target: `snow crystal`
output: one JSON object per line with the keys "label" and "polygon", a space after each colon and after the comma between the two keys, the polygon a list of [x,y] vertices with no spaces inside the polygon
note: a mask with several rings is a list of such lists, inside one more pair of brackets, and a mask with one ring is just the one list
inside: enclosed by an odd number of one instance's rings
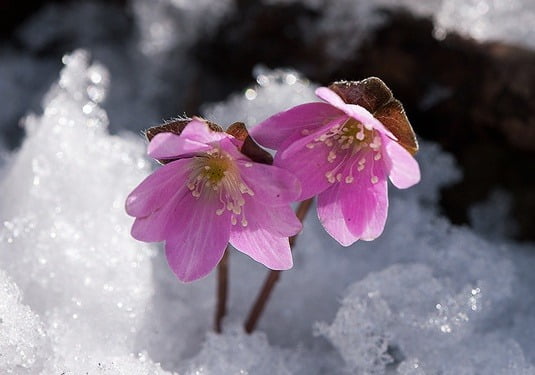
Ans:
{"label": "snow crystal", "polygon": [[[477,332],[477,326],[469,322],[483,313],[480,301],[486,298],[479,287],[469,287],[455,296],[449,296],[447,291],[450,281],[434,278],[430,268],[420,264],[396,265],[371,275],[351,286],[331,326],[319,325],[318,331],[329,338],[340,351],[350,370],[369,374],[384,373],[388,365],[396,365],[401,367],[400,373],[407,373],[409,369],[425,369],[425,373],[457,374],[462,373],[508,373],[512,370],[526,371],[535,369],[528,365],[518,345],[497,335],[481,334]],[[446,354],[458,357],[458,361],[447,360]],[[497,356],[508,360],[494,360]],[[400,294],[400,288],[406,292]],[[406,357],[410,359],[405,365]]]}
{"label": "snow crystal", "polygon": [[298,363],[291,363],[287,357],[292,357],[291,353],[270,346],[264,333],[256,333],[249,335],[245,334],[241,329],[233,328],[221,335],[209,333],[201,350],[197,356],[189,361],[185,374],[190,375],[201,374],[205,375],[228,374],[252,374],[265,375],[274,374],[287,375],[294,374],[296,369],[300,367]]}
{"label": "snow crystal", "polygon": [[42,367],[47,355],[50,351],[49,343],[45,335],[44,327],[43,323],[37,315],[27,306],[21,303],[21,293],[18,288],[3,271],[0,270],[0,372],[4,374],[14,374],[14,369],[18,369],[16,373],[23,374],[31,374]]}
{"label": "snow crystal", "polygon": [[3,229],[0,235],[3,250],[0,254],[0,265],[23,292],[23,302],[42,318],[48,338],[52,341],[54,355],[48,361],[53,368],[82,373],[80,362],[97,363],[90,358],[128,355],[133,347],[152,290],[151,253],[148,247],[131,239],[128,230],[130,220],[123,211],[125,191],[135,185],[146,172],[148,164],[142,157],[142,143],[108,136],[106,132],[107,116],[99,105],[107,89],[107,71],[98,64],[88,65],[88,53],[80,51],[64,58],[65,67],[56,86],[47,94],[43,116],[30,115],[25,121],[28,136],[21,148],[11,160],[0,187]]}

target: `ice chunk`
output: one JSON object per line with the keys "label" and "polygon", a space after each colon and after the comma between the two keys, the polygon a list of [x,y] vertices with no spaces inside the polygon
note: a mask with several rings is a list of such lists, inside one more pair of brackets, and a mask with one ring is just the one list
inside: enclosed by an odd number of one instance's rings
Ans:
{"label": "ice chunk", "polygon": [[54,342],[54,363],[64,363],[65,368],[76,368],[80,354],[106,357],[130,355],[149,300],[153,292],[150,247],[132,239],[129,234],[131,220],[124,212],[125,195],[145,176],[148,166],[142,155],[142,143],[107,135],[107,115],[99,106],[107,91],[108,75],[105,68],[97,64],[89,65],[89,55],[82,50],[64,58],[65,65],[58,83],[46,96],[43,116],[30,115],[25,122],[29,134],[20,150],[10,161],[1,184],[0,213],[2,219],[0,265],[23,291],[25,303],[41,316],[48,336]]}
{"label": "ice chunk", "polygon": [[378,273],[373,273],[350,287],[333,323],[329,326],[322,324],[317,325],[318,332],[328,338],[339,351],[349,370],[361,373],[378,374],[386,372],[387,367],[398,367],[399,374],[442,373],[446,374],[473,373],[513,373],[518,374],[531,373],[534,369],[526,360],[517,343],[498,334],[482,334],[479,329],[482,320],[492,318],[492,310],[489,304],[482,302],[488,298],[479,287],[468,285],[459,292],[455,292],[451,280],[434,276],[430,268],[421,264],[394,265]]}
{"label": "ice chunk", "polygon": [[189,361],[185,374],[190,375],[246,374],[269,375],[275,374],[288,375],[293,374],[302,366],[291,359],[298,354],[269,346],[266,335],[262,333],[246,334],[237,327],[235,327],[220,335],[209,333],[202,349],[197,356]]}
{"label": "ice chunk", "polygon": [[113,375],[177,375],[174,373],[168,372],[162,369],[160,365],[152,362],[145,354],[141,353],[137,355],[119,355],[115,356],[102,353],[90,353],[81,351],[70,353],[74,356],[64,362],[58,361],[58,357],[52,358],[56,361],[49,361],[46,367],[40,375],[59,374],[71,375],[86,374]]}
{"label": "ice chunk", "polygon": [[28,306],[21,304],[21,295],[20,291],[4,272],[0,270],[0,372],[3,374],[34,374],[41,370],[45,361],[51,354],[51,349],[50,344],[46,336],[43,322]]}
{"label": "ice chunk", "polygon": [[[457,325],[467,322],[475,311],[466,306],[457,312],[448,312],[448,308],[443,306],[441,299],[450,299],[439,280],[434,278],[430,268],[417,264],[403,266],[397,265],[376,274],[372,274],[350,288],[345,298],[333,324],[329,327],[322,325],[318,326],[319,332],[327,336],[339,350],[351,370],[366,373],[383,373],[387,365],[392,364],[402,355],[413,354],[405,346],[404,337],[409,345],[416,345],[423,340],[417,338],[427,336],[431,340],[444,343],[454,328],[450,323]],[[425,345],[417,349],[418,354],[426,350]],[[461,330],[465,334],[469,334],[467,330]]]}

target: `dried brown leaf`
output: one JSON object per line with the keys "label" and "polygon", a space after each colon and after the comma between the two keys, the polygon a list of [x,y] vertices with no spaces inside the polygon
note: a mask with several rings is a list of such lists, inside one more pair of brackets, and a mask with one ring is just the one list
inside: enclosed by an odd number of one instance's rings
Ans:
{"label": "dried brown leaf", "polygon": [[391,91],[382,80],[376,77],[371,77],[360,81],[342,81],[331,84],[329,88],[338,94],[346,103],[359,105],[365,108],[371,113],[389,130],[397,137],[400,144],[409,152],[414,155],[418,149],[418,145],[416,136],[408,119],[401,103],[394,98]]}

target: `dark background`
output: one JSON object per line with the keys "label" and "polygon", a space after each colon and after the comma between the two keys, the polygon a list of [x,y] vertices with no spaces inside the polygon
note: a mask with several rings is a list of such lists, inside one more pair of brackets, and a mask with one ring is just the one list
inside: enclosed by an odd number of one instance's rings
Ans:
{"label": "dark background", "polygon": [[[454,155],[463,170],[464,178],[460,183],[443,190],[442,205],[444,212],[456,224],[468,223],[467,208],[473,204],[485,200],[497,187],[506,190],[513,198],[513,214],[520,227],[515,237],[520,240],[535,240],[535,132],[535,55],[533,50],[497,42],[481,43],[451,33],[443,40],[434,39],[432,20],[414,16],[402,10],[384,11],[388,21],[342,61],[333,61],[325,51],[328,40],[310,38],[309,29],[322,15],[322,9],[310,9],[301,5],[262,5],[255,1],[236,0],[237,10],[222,21],[213,33],[202,34],[187,51],[203,70],[195,82],[195,87],[174,109],[175,113],[198,113],[202,103],[224,99],[230,94],[251,84],[251,70],[259,61],[269,67],[292,67],[313,81],[325,85],[335,80],[359,80],[369,76],[377,76],[384,80],[402,102],[417,133],[422,138],[437,142]],[[74,0],[28,1],[0,0],[0,48],[25,49],[16,39],[16,29],[47,3],[74,3]],[[128,23],[132,33],[135,29],[127,2],[123,0],[104,1],[120,9],[124,16],[119,22]],[[16,147],[23,131],[15,126],[5,131],[9,147]],[[35,53],[60,59],[62,50],[56,46]]]}

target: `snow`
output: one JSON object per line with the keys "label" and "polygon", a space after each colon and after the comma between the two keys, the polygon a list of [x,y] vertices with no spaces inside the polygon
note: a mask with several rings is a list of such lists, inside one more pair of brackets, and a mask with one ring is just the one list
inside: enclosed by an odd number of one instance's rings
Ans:
{"label": "snow", "polygon": [[[101,107],[110,81],[107,70],[97,62],[91,64],[88,52],[78,51],[63,59],[65,66],[58,81],[47,94],[42,115],[29,115],[25,121],[28,134],[20,150],[10,154],[0,189],[2,222],[0,264],[4,296],[1,301],[2,321],[2,370],[8,373],[94,372],[107,373],[164,373],[157,363],[168,371],[214,374],[244,371],[255,373],[320,373],[328,368],[366,373],[385,373],[390,367],[403,374],[417,371],[451,373],[533,373],[533,336],[525,335],[535,306],[527,282],[516,274],[530,271],[517,265],[535,262],[535,257],[505,240],[492,243],[470,229],[453,227],[436,210],[439,188],[460,178],[451,158],[435,146],[424,143],[419,158],[422,164],[423,183],[413,190],[392,192],[390,215],[384,235],[375,241],[342,248],[324,233],[314,215],[310,214],[295,251],[295,268],[284,275],[260,325],[260,332],[248,337],[239,326],[266,271],[238,253],[232,253],[230,311],[223,336],[210,333],[213,302],[213,275],[192,285],[179,284],[168,269],[158,246],[139,243],[129,237],[130,220],[123,211],[124,196],[148,173],[150,163],[144,158],[144,141],[133,135],[112,136],[107,133],[107,114]],[[240,113],[243,121],[263,107],[262,115],[295,104],[289,100],[299,91],[304,102],[311,99],[314,86],[292,71],[260,71],[254,99],[247,92],[208,108],[214,119],[222,120],[230,113]]]}
{"label": "snow", "polygon": [[[196,24],[209,7],[208,2],[159,1],[152,9],[142,0],[133,3],[141,33],[140,44],[108,41],[108,37],[127,26],[111,27],[116,9],[98,5],[54,6],[26,25],[20,35],[34,52],[73,30],[86,15],[94,21],[105,15],[102,30],[81,29],[75,39],[85,40],[87,50],[78,50],[55,62],[8,49],[0,52],[0,91],[5,103],[0,118],[2,130],[13,124],[30,107],[30,114],[22,119],[26,135],[19,149],[4,153],[0,185],[0,374],[30,374],[261,374],[535,374],[535,346],[534,245],[514,243],[509,237],[514,231],[506,193],[498,190],[470,210],[471,227],[455,227],[439,211],[440,190],[463,177],[453,158],[434,144],[421,142],[422,183],[406,191],[391,189],[389,218],[384,234],[374,242],[359,242],[348,248],[341,247],[323,231],[314,212],[310,211],[294,252],[295,268],[284,273],[255,334],[247,335],[240,328],[267,270],[238,252],[231,252],[229,311],[222,336],[211,332],[215,289],[214,274],[194,284],[180,284],[167,266],[161,245],[136,242],[129,234],[132,221],[124,212],[124,197],[155,167],[145,156],[145,142],[137,131],[157,122],[166,103],[154,104],[190,80],[186,73],[197,68],[186,57],[169,64],[167,57],[204,30]],[[219,103],[205,103],[202,115],[225,126],[237,120],[252,126],[273,113],[315,99],[313,92],[317,85],[291,69],[269,70],[260,66],[253,72],[257,83]],[[194,18],[184,25],[169,15],[172,30],[185,34],[169,42],[147,31],[166,14],[186,14]],[[45,33],[44,25],[68,15],[69,22]],[[184,67],[185,77],[165,79],[176,66]],[[419,6],[438,14],[434,1]],[[221,1],[220,15],[230,11],[230,4]],[[44,97],[45,87],[55,80]]]}
{"label": "snow", "polygon": [[253,72],[256,79],[256,84],[246,89],[241,93],[234,94],[224,102],[205,105],[202,112],[204,117],[225,127],[239,121],[249,125],[258,123],[271,115],[276,111],[282,111],[306,102],[317,101],[314,89],[318,86],[312,84],[298,72],[290,69],[279,69],[272,71],[262,66],[257,66]]}
{"label": "snow", "polygon": [[234,2],[230,0],[219,0],[215,2],[211,0],[196,0],[195,2],[179,0],[155,0],[151,1],[141,0],[133,0],[132,4],[141,34],[140,49],[145,53],[152,56],[166,53],[177,47],[184,48],[201,33],[208,33],[218,24],[220,20],[233,10]]}
{"label": "snow", "polygon": [[[87,65],[88,54],[80,51],[64,58],[65,67],[57,84],[48,92],[42,116],[30,115],[25,121],[28,135],[21,149],[10,159],[0,187],[3,229],[0,235],[3,250],[0,254],[0,264],[21,290],[23,300],[41,320],[32,324],[43,324],[51,349],[42,346],[26,354],[31,355],[24,364],[35,363],[31,373],[41,370],[38,359],[42,356],[48,359],[43,371],[54,369],[71,369],[75,374],[82,363],[90,358],[129,355],[135,342],[135,334],[140,327],[147,302],[153,292],[151,278],[150,251],[145,245],[133,241],[129,235],[130,220],[123,211],[123,187],[135,185],[149,165],[138,152],[141,142],[106,136],[107,115],[99,106],[107,88],[107,71],[99,64]],[[19,345],[35,346],[34,340]],[[11,298],[19,300],[15,293]]]}
{"label": "snow", "polygon": [[[468,285],[456,295],[450,295],[452,281],[433,277],[434,270],[422,264],[393,265],[369,276],[351,286],[333,323],[329,326],[319,325],[319,332],[327,337],[339,351],[350,369],[358,373],[383,373],[388,365],[399,363],[398,373],[412,373],[407,370],[416,366],[426,373],[456,374],[467,373],[511,374],[532,373],[535,369],[527,363],[518,344],[498,334],[477,332],[477,327],[492,308],[489,302],[494,296],[484,296],[488,287]],[[507,360],[495,360],[496,356]],[[406,292],[399,294],[400,287]],[[445,360],[449,357],[457,360]],[[488,313],[481,313],[484,308]]]}
{"label": "snow", "polygon": [[416,15],[433,18],[435,27],[435,36],[440,39],[444,38],[449,32],[455,32],[482,42],[491,41],[503,41],[514,44],[523,45],[531,48],[535,47],[535,28],[531,25],[535,24],[535,2],[527,0],[376,0],[264,0],[268,3],[302,3],[313,9],[320,9],[324,11],[324,15],[318,24],[316,33],[331,40],[328,49],[334,57],[344,58],[346,52],[351,52],[363,39],[368,37],[369,32],[385,22],[385,15],[380,12],[381,9],[405,9]]}
{"label": "snow", "polygon": [[497,0],[486,0],[452,1],[443,1],[435,15],[436,23],[436,33],[439,38],[449,31],[455,31],[481,41],[493,41],[500,40],[533,48],[535,44],[535,29],[533,25],[535,21],[535,2],[527,0],[511,0],[507,1]]}
{"label": "snow", "polygon": [[7,275],[2,271],[0,271],[0,308],[0,369],[5,373],[12,373],[14,368],[19,368],[21,374],[30,374],[30,368],[39,368],[45,360],[45,352],[43,349],[48,347],[49,343],[45,334],[43,324],[38,315],[33,312],[29,307],[21,303],[21,293],[19,289]]}

